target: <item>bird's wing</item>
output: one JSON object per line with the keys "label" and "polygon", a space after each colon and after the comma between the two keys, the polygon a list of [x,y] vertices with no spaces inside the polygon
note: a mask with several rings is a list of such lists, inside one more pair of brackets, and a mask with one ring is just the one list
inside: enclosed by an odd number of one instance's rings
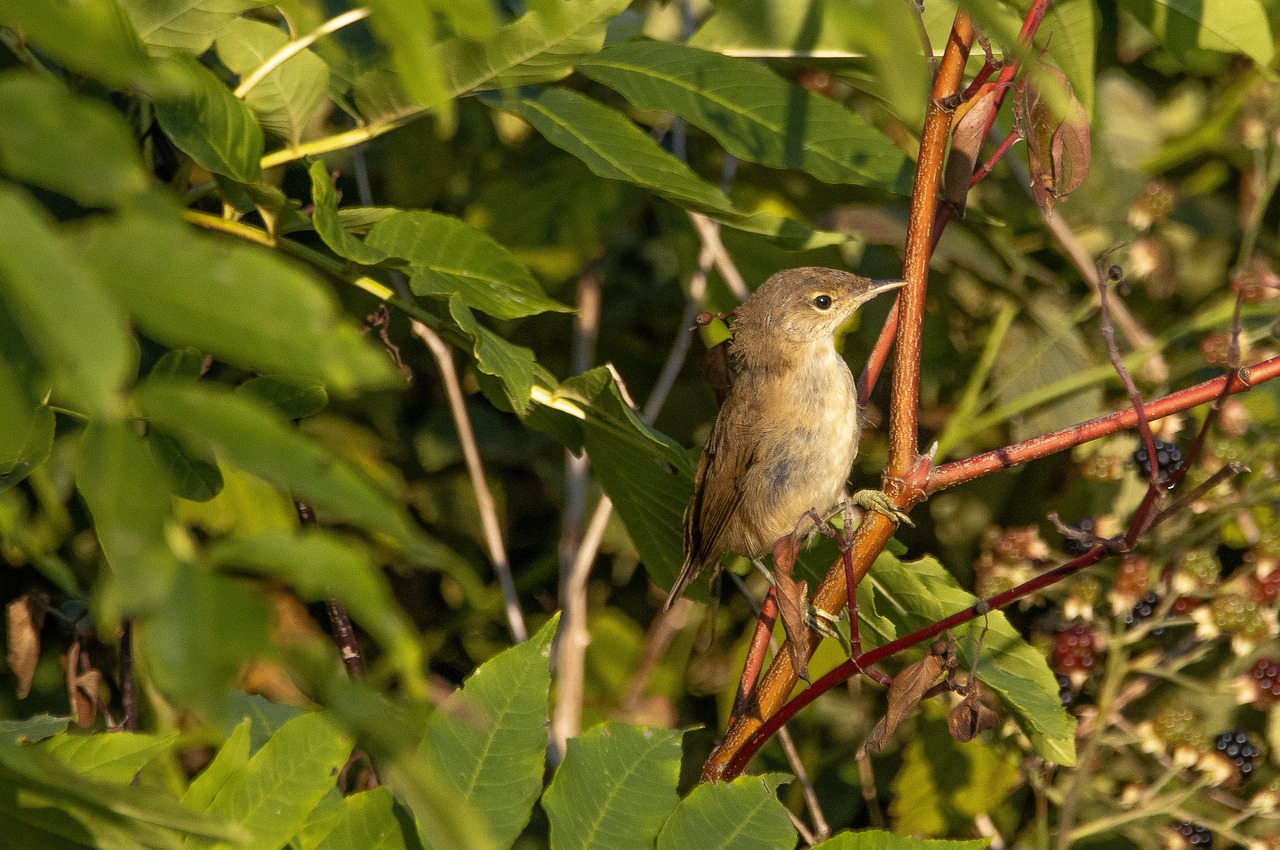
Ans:
{"label": "bird's wing", "polygon": [[718,415],[700,461],[695,481],[695,495],[685,515],[685,537],[686,559],[699,570],[719,554],[718,543],[728,523],[740,505],[744,492],[742,482],[756,461],[757,447],[752,440],[745,439],[744,429],[733,427],[738,417],[750,412],[740,410],[735,398],[730,397]]}

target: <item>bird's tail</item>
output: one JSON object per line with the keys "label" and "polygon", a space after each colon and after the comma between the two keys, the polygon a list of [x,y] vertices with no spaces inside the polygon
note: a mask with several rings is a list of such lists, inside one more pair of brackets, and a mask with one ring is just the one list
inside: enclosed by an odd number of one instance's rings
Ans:
{"label": "bird's tail", "polygon": [[683,594],[689,585],[702,572],[702,565],[694,563],[693,553],[689,552],[686,556],[676,580],[667,597],[663,606],[664,612],[670,610],[675,603]]}

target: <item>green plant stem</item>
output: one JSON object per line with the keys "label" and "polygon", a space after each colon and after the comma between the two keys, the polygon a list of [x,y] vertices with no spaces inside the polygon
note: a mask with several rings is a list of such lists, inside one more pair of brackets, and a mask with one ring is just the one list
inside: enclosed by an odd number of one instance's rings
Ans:
{"label": "green plant stem", "polygon": [[261,166],[264,170],[304,158],[345,149],[366,142],[411,123],[429,113],[430,109],[416,107],[405,112],[396,113],[374,122],[333,135],[280,149],[265,155],[261,161]]}
{"label": "green plant stem", "polygon": [[999,353],[1000,346],[1020,309],[1012,304],[1006,304],[997,315],[992,325],[979,360],[970,376],[960,400],[939,437],[936,458],[941,460],[946,458],[950,449],[959,442],[961,428],[974,417],[980,395]]}
{"label": "green plant stem", "polygon": [[[1179,806],[1212,783],[1209,776],[1201,776],[1190,786],[1160,798],[1154,798],[1128,810],[1094,820],[1070,832],[1070,834],[1060,833],[1058,847],[1065,847],[1081,839],[1092,835],[1113,833],[1118,828],[1127,824],[1159,816],[1172,815],[1182,820],[1199,820],[1182,812]],[[1066,845],[1062,843],[1065,835]]]}
{"label": "green plant stem", "polygon": [[1071,774],[1070,784],[1061,806],[1055,847],[1059,850],[1067,850],[1075,838],[1073,827],[1081,799],[1091,779],[1093,764],[1097,756],[1113,705],[1129,669],[1127,650],[1123,645],[1113,643],[1107,655],[1107,664],[1103,684],[1097,700],[1097,710],[1093,727],[1079,755],[1076,768]]}

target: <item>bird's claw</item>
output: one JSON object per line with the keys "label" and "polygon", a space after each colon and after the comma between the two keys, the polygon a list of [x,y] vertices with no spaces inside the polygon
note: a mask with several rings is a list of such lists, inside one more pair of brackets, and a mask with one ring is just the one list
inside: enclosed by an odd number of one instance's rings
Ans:
{"label": "bird's claw", "polygon": [[852,502],[865,510],[874,511],[886,516],[896,524],[905,524],[914,528],[914,524],[906,512],[893,503],[887,495],[880,490],[866,489],[854,493],[851,497]]}

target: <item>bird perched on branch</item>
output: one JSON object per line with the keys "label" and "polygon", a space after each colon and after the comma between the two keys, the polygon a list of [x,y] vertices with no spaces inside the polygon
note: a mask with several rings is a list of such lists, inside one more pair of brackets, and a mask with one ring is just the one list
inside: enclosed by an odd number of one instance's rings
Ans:
{"label": "bird perched on branch", "polygon": [[[756,560],[767,553],[781,537],[792,533],[810,510],[823,517],[847,495],[845,489],[861,436],[854,378],[834,344],[834,333],[858,307],[880,293],[902,286],[902,281],[877,281],[838,270],[812,267],[786,270],[773,275],[737,310],[729,352],[730,389],[718,414],[697,469],[694,495],[684,515],[684,563],[664,606],[668,610],[696,577],[709,567],[718,571],[721,556],[731,552]],[[899,521],[905,516],[877,491],[862,491],[854,499]]]}

